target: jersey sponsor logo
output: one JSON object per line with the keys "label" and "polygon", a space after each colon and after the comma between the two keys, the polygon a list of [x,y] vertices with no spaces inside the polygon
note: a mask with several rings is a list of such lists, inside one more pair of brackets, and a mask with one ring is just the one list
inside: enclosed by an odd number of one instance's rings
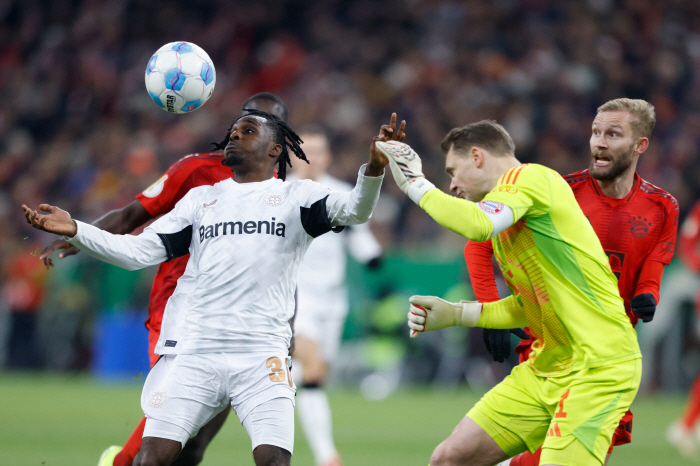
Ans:
{"label": "jersey sponsor logo", "polygon": [[672,253],[675,252],[675,243],[667,241],[662,241],[661,246],[662,250],[668,252]]}
{"label": "jersey sponsor logo", "polygon": [[518,192],[518,188],[514,186],[508,185],[501,185],[503,186],[498,186],[497,191],[500,192],[504,192],[510,194],[515,194]]}
{"label": "jersey sponsor logo", "polygon": [[171,340],[166,340],[165,344],[163,345],[166,347],[175,347],[177,343],[177,341]]}
{"label": "jersey sponsor logo", "polygon": [[284,204],[286,199],[287,198],[283,195],[279,194],[266,194],[263,198],[264,203],[269,206],[280,206]]}
{"label": "jersey sponsor logo", "polygon": [[480,209],[489,214],[497,214],[504,210],[505,206],[501,203],[493,201],[485,201],[477,203],[477,205]]}
{"label": "jersey sponsor logo", "polygon": [[147,404],[151,407],[156,408],[160,408],[164,404],[167,399],[167,394],[164,392],[154,392],[149,395]]}
{"label": "jersey sponsor logo", "polygon": [[239,221],[221,222],[211,225],[204,225],[199,227],[200,244],[210,238],[227,235],[242,234],[261,234],[272,235],[281,237],[285,237],[286,224],[282,223],[275,223],[275,217],[272,217],[271,221]]}
{"label": "jersey sponsor logo", "polygon": [[621,278],[621,272],[622,274],[625,258],[625,253],[618,252],[605,250],[604,252],[608,257],[611,270],[618,280]]}
{"label": "jersey sponsor logo", "polygon": [[168,178],[168,174],[165,174],[154,183],[141,193],[148,198],[153,198],[157,196],[162,192],[165,182]]}
{"label": "jersey sponsor logo", "polygon": [[215,199],[215,200],[207,204],[208,203],[204,203],[203,205],[203,209],[205,210],[210,207],[211,207],[216,204],[216,203],[218,199]]}
{"label": "jersey sponsor logo", "polygon": [[651,222],[641,216],[635,216],[627,222],[631,224],[630,229],[633,236],[637,238],[642,238],[646,237],[648,233],[651,226]]}

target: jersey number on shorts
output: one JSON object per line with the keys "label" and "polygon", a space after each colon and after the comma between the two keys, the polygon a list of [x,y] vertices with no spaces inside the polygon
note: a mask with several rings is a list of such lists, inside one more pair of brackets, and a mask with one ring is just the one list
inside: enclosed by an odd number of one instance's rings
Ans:
{"label": "jersey number on shorts", "polygon": [[289,386],[293,388],[293,382],[289,373],[288,367],[286,363],[287,359],[285,357],[285,363],[283,364],[280,358],[276,357],[270,357],[266,362],[266,367],[272,371],[269,375],[270,380],[275,383],[284,382],[286,376]]}
{"label": "jersey number on shorts", "polygon": [[567,389],[567,390],[562,396],[559,402],[559,411],[555,413],[555,418],[566,418],[567,414],[564,410],[564,401],[568,398],[570,390],[571,389]]}

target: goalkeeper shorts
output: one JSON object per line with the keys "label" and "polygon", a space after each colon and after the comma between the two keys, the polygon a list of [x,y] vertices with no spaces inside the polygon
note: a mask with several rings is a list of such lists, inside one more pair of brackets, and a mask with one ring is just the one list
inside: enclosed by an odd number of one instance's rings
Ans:
{"label": "goalkeeper shorts", "polygon": [[541,464],[555,464],[565,466],[592,466],[603,465],[613,434],[620,420],[629,408],[638,390],[641,378],[641,358],[631,361],[599,367],[583,369],[563,376],[543,377],[536,375],[526,363],[515,367],[510,375],[488,392],[467,414],[491,436],[505,453],[512,457],[526,450],[533,452],[542,446]]}

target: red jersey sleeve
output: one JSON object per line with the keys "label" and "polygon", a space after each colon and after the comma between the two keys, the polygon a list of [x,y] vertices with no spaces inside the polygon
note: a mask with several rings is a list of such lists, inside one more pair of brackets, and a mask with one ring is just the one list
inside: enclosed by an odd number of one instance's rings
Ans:
{"label": "red jersey sleeve", "polygon": [[700,200],[694,206],[681,227],[680,242],[680,257],[684,264],[691,270],[695,272],[700,272]]}
{"label": "red jersey sleeve", "polygon": [[170,166],[166,172],[161,177],[145,190],[135,197],[154,218],[170,211],[175,205],[190,188],[188,181],[194,169],[199,165],[195,163],[188,163],[192,157],[196,157],[196,154],[186,156]]}
{"label": "red jersey sleeve", "polygon": [[466,244],[464,251],[465,259],[470,277],[473,290],[479,302],[494,302],[500,299],[496,283],[492,259],[493,251],[492,241],[490,239],[482,243],[470,241]]}
{"label": "red jersey sleeve", "polygon": [[653,248],[646,261],[657,261],[667,265],[671,264],[675,250],[678,225],[678,217],[679,211],[677,201],[672,197],[668,197],[665,203],[665,213],[663,229],[657,243]]}
{"label": "red jersey sleeve", "polygon": [[647,260],[642,267],[639,276],[635,292],[635,296],[645,293],[652,293],[658,305],[660,299],[659,292],[660,286],[662,279],[665,265],[659,261]]}

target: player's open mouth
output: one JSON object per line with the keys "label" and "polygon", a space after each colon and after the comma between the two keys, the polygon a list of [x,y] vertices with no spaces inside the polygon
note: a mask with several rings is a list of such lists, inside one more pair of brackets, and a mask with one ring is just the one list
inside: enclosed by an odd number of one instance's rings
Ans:
{"label": "player's open mouth", "polygon": [[594,156],[594,166],[599,167],[605,167],[611,164],[613,162],[609,159],[604,157],[600,157],[596,156],[595,158]]}

